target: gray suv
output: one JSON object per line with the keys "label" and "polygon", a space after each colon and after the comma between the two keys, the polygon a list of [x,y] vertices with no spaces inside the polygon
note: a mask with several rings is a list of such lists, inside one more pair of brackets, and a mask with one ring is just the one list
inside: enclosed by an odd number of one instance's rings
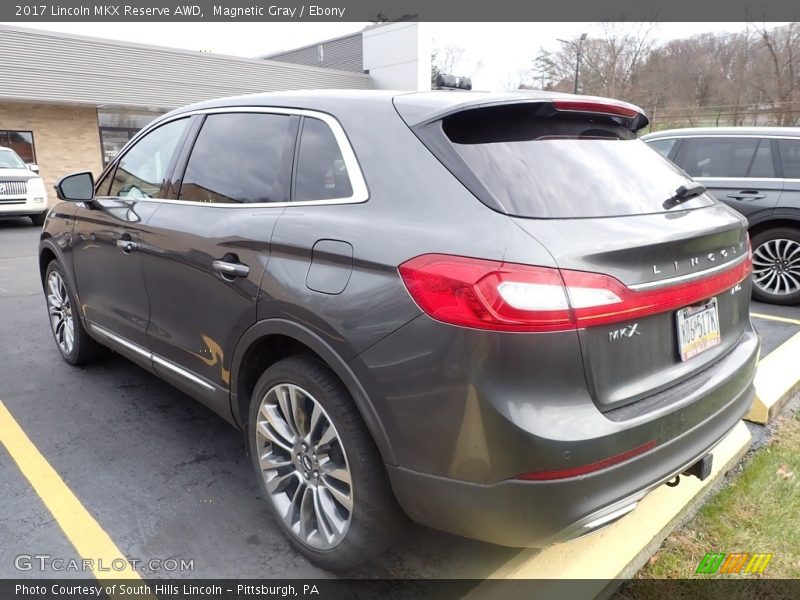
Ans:
{"label": "gray suv", "polygon": [[331,570],[351,567],[389,546],[410,520],[464,536],[512,546],[543,546],[587,534],[624,516],[652,489],[685,474],[704,478],[712,464],[710,451],[750,407],[759,342],[749,320],[751,258],[744,218],[702,192],[683,172],[635,137],[647,120],[638,107],[612,100],[535,92],[503,95],[461,92],[406,93],[350,91],[265,94],[204,102],[166,114],[139,133],[95,182],[89,172],[67,176],[56,186],[61,201],[48,214],[41,238],[40,265],[54,340],[67,363],[84,364],[111,348],[205,404],[242,431],[267,503],[287,537],[312,561]]}
{"label": "gray suv", "polygon": [[661,154],[674,162],[705,187],[719,200],[747,217],[754,252],[754,297],[761,301],[786,305],[800,305],[800,128],[754,127],[722,127],[666,130],[646,135],[641,138]]}

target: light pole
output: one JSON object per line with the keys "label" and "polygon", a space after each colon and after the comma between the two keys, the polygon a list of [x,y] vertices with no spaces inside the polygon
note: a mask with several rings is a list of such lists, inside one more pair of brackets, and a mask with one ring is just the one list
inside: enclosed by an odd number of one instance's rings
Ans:
{"label": "light pole", "polygon": [[587,33],[582,33],[577,42],[561,39],[557,39],[557,41],[576,47],[576,61],[574,81],[574,94],[578,94],[580,65],[582,53],[582,46],[587,37]]}

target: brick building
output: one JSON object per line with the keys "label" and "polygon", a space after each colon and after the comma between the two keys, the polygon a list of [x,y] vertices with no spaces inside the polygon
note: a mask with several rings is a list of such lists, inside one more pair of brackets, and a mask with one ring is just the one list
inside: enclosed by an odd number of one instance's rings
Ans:
{"label": "brick building", "polygon": [[[429,85],[430,51],[415,22],[370,27],[356,34],[319,42],[298,52],[290,51],[271,57],[249,59],[0,25],[0,146],[11,146],[27,163],[37,163],[48,191],[63,174],[90,169],[96,176],[134,134],[154,118],[173,108],[212,98],[238,94],[295,89],[365,89],[374,88],[419,89]],[[317,56],[318,60],[308,59],[306,55]],[[50,203],[56,195],[49,193]]]}

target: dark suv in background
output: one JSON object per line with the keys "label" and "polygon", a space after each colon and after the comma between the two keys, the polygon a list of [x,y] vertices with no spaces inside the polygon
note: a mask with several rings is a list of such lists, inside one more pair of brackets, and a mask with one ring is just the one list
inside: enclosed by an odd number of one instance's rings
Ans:
{"label": "dark suv in background", "polygon": [[748,318],[751,260],[744,218],[700,191],[685,174],[635,137],[648,120],[636,106],[605,99],[548,94],[352,92],[268,93],[201,103],[164,115],[133,139],[94,184],[89,172],[67,176],[56,187],[62,201],[50,211],[41,239],[40,264],[54,338],[65,361],[81,364],[111,348],[194,397],[245,431],[252,462],[276,520],[299,550],[325,568],[344,568],[364,560],[391,544],[407,519],[466,536],[512,546],[541,546],[586,534],[624,516],[651,489],[683,473],[706,477],[713,447],[750,407],[759,342]]}
{"label": "dark suv in background", "polygon": [[674,162],[705,187],[718,199],[747,217],[754,252],[754,298],[775,304],[800,305],[800,128],[756,127],[721,127],[666,130],[642,136],[643,140],[660,153]]}

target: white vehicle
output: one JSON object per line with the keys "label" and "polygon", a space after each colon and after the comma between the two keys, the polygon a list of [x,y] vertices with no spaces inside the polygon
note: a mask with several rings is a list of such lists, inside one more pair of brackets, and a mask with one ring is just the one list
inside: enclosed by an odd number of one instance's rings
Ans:
{"label": "white vehicle", "polygon": [[48,208],[46,191],[42,178],[37,174],[35,165],[28,166],[12,149],[0,146],[0,218],[9,217],[29,217],[34,225],[42,226]]}

